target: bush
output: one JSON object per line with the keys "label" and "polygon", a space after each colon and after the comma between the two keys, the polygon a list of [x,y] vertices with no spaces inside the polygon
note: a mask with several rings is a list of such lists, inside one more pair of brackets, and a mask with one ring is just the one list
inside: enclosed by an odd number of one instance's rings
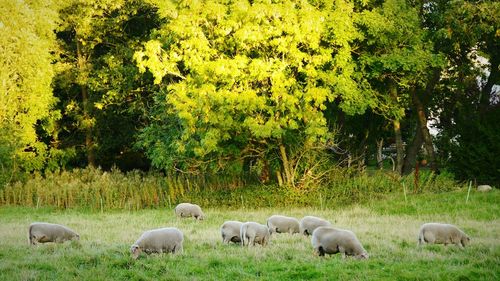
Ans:
{"label": "bush", "polygon": [[438,144],[443,152],[446,161],[445,165],[456,175],[458,180],[476,180],[478,184],[500,185],[500,151],[500,122],[499,105],[484,112],[463,114],[462,118],[457,118],[457,124],[454,128],[453,135],[450,134],[442,136]]}
{"label": "bush", "polygon": [[412,175],[403,178],[380,170],[372,173],[353,174],[341,168],[333,173],[329,184],[322,186],[303,186],[299,188],[291,188],[283,186],[251,184],[247,185],[244,178],[216,176],[199,177],[179,176],[166,176],[156,173],[144,173],[136,171],[125,173],[115,170],[104,172],[99,169],[87,168],[58,172],[48,172],[43,176],[36,174],[24,183],[20,182],[7,185],[0,193],[0,204],[5,205],[19,205],[36,207],[49,206],[60,208],[83,208],[95,210],[123,209],[134,210],[146,208],[171,208],[181,202],[194,202],[204,207],[220,207],[243,208],[308,206],[322,208],[334,208],[340,205],[367,202],[393,192],[402,192],[404,185],[407,193],[449,191],[457,188],[456,183],[451,180],[451,175],[443,174],[437,176],[427,171],[421,172],[417,189]]}

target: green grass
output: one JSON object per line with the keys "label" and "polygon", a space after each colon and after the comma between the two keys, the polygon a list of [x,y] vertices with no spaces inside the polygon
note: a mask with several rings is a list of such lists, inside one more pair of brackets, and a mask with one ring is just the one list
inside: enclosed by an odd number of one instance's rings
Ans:
{"label": "green grass", "polygon": [[[338,206],[326,209],[320,207],[240,209],[213,208],[204,210],[208,218],[203,221],[176,218],[171,209],[95,212],[49,208],[0,207],[0,280],[277,280],[500,280],[500,221],[499,214],[500,192],[496,190],[489,193],[472,192],[468,204],[464,204],[467,192],[463,189],[458,191],[436,194],[408,195],[407,202],[402,194],[391,194],[385,199],[370,202],[364,205]],[[266,247],[242,248],[237,245],[223,245],[218,228],[226,220],[256,221],[263,223],[271,214],[284,214],[300,218],[305,215],[317,215],[328,219],[336,226],[353,230],[370,254],[370,260],[343,259],[338,255],[321,258],[313,255],[310,239],[299,235],[280,234],[272,236],[270,245]],[[173,225],[185,233],[184,253],[177,255],[143,255],[136,261],[132,260],[128,251],[130,246],[144,230]],[[431,245],[420,248],[416,247],[418,229],[422,223],[434,221],[456,224],[472,237],[472,244],[463,251],[455,246]],[[45,244],[30,248],[27,241],[27,228],[32,221],[45,221],[67,225],[80,233],[82,241],[62,244]]]}

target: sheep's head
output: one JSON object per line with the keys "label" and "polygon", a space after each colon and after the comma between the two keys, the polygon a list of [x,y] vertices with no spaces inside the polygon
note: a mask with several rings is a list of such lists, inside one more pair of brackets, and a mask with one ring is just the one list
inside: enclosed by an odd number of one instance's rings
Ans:
{"label": "sheep's head", "polygon": [[133,245],[132,245],[130,249],[132,256],[133,259],[137,259],[142,251],[140,247],[136,244],[135,244]]}
{"label": "sheep's head", "polygon": [[369,257],[368,253],[366,252],[364,252],[357,256],[358,259],[368,259]]}
{"label": "sheep's head", "polygon": [[463,245],[464,247],[470,244],[470,242],[471,238],[469,236],[465,235],[464,235],[461,240],[462,247]]}

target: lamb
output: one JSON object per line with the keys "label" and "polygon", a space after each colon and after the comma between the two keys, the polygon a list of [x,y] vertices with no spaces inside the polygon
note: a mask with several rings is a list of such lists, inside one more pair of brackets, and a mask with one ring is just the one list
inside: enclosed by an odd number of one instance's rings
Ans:
{"label": "lamb", "polygon": [[166,252],[171,253],[178,253],[183,251],[183,233],[179,229],[172,227],[168,227],[166,228],[162,228],[150,230],[143,233],[136,242],[132,245],[130,250],[132,255],[133,259],[137,259],[142,251],[146,252],[147,254],[156,253],[162,253]]}
{"label": "lamb", "polygon": [[321,218],[316,217],[312,216],[306,216],[300,220],[300,233],[306,235],[306,236],[311,235],[315,229],[321,226],[332,226],[332,224],[328,221]]}
{"label": "lamb", "polygon": [[448,244],[454,244],[462,248],[469,244],[471,238],[468,236],[461,230],[455,226],[450,224],[432,223],[426,223],[421,226],[418,237],[418,244],[420,247],[423,243],[436,244],[444,244],[445,246]]}
{"label": "lamb", "polygon": [[65,226],[57,224],[45,223],[40,222],[36,222],[29,225],[29,245],[35,245],[38,243],[45,243],[49,242],[62,243],[66,241],[73,240],[79,240],[80,236],[76,232],[69,228]]}
{"label": "lamb", "polygon": [[223,241],[223,243],[227,243],[231,242],[236,243],[241,243],[241,237],[240,233],[241,227],[243,223],[238,221],[228,221],[224,222],[220,229]]}
{"label": "lamb", "polygon": [[270,217],[269,217],[267,221],[267,225],[271,234],[276,233],[291,233],[289,234],[299,233],[299,222],[296,218],[278,215],[274,215]]}
{"label": "lamb", "polygon": [[199,206],[195,204],[187,203],[179,203],[175,208],[175,214],[180,217],[193,217],[198,220],[203,220],[204,218],[204,214]]}
{"label": "lamb", "polygon": [[242,224],[240,229],[241,243],[242,246],[248,245],[249,246],[253,246],[257,243],[263,246],[267,245],[269,241],[270,237],[270,233],[268,227],[264,225],[254,222],[247,222]]}
{"label": "lamb", "polygon": [[360,259],[368,259],[368,254],[352,231],[330,227],[318,227],[313,232],[311,241],[315,252],[322,256],[326,254],[335,254],[340,252],[344,259],[346,255],[353,256]]}

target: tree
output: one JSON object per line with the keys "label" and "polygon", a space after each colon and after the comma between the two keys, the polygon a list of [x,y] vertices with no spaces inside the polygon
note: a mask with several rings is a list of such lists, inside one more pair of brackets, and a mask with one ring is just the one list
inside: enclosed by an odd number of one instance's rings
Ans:
{"label": "tree", "polygon": [[374,105],[374,110],[385,117],[393,123],[397,152],[396,169],[398,173],[402,173],[404,156],[403,139],[401,129],[401,121],[405,115],[405,111],[410,107],[412,99],[415,104],[419,117],[419,126],[429,154],[433,154],[432,141],[427,126],[427,118],[418,96],[421,91],[428,85],[432,78],[433,69],[441,69],[444,61],[438,53],[434,52],[432,42],[427,37],[426,32],[422,27],[417,8],[414,8],[404,0],[389,0],[384,2],[378,7],[362,12],[358,22],[359,28],[363,31],[364,37],[360,47],[362,51],[359,58],[363,73],[378,94],[378,102]]}
{"label": "tree", "polygon": [[176,169],[184,171],[197,171],[205,169],[216,171],[227,167],[230,162],[242,163],[241,159],[262,155],[269,160],[277,159],[275,165],[278,179],[289,185],[295,185],[294,170],[298,163],[290,158],[296,144],[301,151],[331,137],[323,112],[327,103],[339,99],[342,110],[349,113],[363,112],[372,100],[364,97],[354,79],[354,63],[351,57],[350,42],[358,36],[352,21],[353,5],[343,1],[317,1],[289,1],[264,1],[215,1],[210,3],[181,1],[176,5],[169,6],[162,13],[168,15],[167,22],[158,32],[157,38],[146,43],[141,51],[136,53],[137,62],[142,71],[149,70],[163,90],[158,93],[151,125],[142,132],[142,143],[155,165],[164,169]]}
{"label": "tree", "polygon": [[439,115],[437,145],[441,161],[461,180],[467,180],[476,179],[480,182],[495,184],[500,183],[499,170],[500,164],[494,156],[499,154],[499,148],[497,144],[498,134],[498,118],[500,110],[494,96],[499,94],[494,85],[500,85],[499,68],[500,47],[498,38],[500,25],[498,17],[500,10],[500,3],[493,1],[451,1],[443,0],[434,2],[426,16],[428,24],[435,35],[436,48],[446,56],[448,65],[437,86],[436,97],[433,103],[433,113]]}
{"label": "tree", "polygon": [[57,15],[54,11],[52,1],[21,1],[8,0],[0,2],[0,128],[0,184],[10,179],[16,171],[30,171],[43,169],[50,154],[47,146],[38,138],[37,129],[48,134],[52,134],[54,121],[59,117],[59,111],[52,111],[56,100],[53,96],[51,84],[54,73],[51,63],[53,58],[50,52],[54,50],[55,44],[54,36],[52,32],[56,25]]}
{"label": "tree", "polygon": [[69,2],[59,11],[64,20],[59,27],[57,33],[61,49],[59,56],[58,65],[61,70],[56,79],[56,93],[61,99],[60,107],[65,117],[59,125],[61,142],[60,146],[70,151],[83,145],[86,160],[75,158],[75,165],[87,164],[93,166],[99,165],[108,168],[115,164],[125,169],[147,167],[141,154],[133,151],[135,136],[142,124],[143,117],[150,90],[147,76],[140,74],[132,59],[134,49],[139,47],[141,41],[147,40],[152,29],[161,23],[155,7],[141,0],[127,1],[114,1],[104,0],[98,1],[77,0]]}

